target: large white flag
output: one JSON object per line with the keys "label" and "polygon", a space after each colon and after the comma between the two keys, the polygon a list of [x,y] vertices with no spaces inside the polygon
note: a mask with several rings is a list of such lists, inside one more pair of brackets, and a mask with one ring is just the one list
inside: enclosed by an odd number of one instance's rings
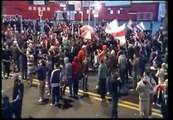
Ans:
{"label": "large white flag", "polygon": [[131,30],[133,30],[132,26],[133,24],[132,20],[128,20],[130,21],[128,22],[127,27]]}
{"label": "large white flag", "polygon": [[114,30],[115,32],[118,27],[118,21],[116,19],[114,20],[107,25],[105,31],[107,33],[112,33]]}

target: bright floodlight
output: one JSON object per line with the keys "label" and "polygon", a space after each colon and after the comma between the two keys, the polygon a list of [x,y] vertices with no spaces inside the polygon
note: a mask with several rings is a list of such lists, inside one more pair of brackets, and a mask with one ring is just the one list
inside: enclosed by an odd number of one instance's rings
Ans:
{"label": "bright floodlight", "polygon": [[100,10],[102,6],[101,5],[98,1],[95,5],[95,9],[98,10]]}

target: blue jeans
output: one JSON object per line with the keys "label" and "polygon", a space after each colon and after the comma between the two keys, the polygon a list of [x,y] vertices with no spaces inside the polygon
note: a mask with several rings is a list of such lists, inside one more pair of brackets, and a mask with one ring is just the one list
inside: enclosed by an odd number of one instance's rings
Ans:
{"label": "blue jeans", "polygon": [[[70,96],[73,96],[72,91],[72,84],[73,86],[72,82],[72,78],[67,78],[67,81],[65,81],[65,85],[62,92],[63,92],[63,95],[65,95],[65,93],[66,87],[69,86]],[[66,83],[68,80],[68,85]]]}
{"label": "blue jeans", "polygon": [[72,91],[72,84],[73,86],[72,82],[72,78],[67,78],[68,80],[68,84],[70,92],[70,95],[73,96]]}
{"label": "blue jeans", "polygon": [[79,84],[79,80],[75,79],[73,79],[73,91],[74,95],[78,95]]}
{"label": "blue jeans", "polygon": [[27,67],[23,67],[22,64],[20,68],[21,72],[20,70],[22,78],[23,79],[27,79]]}
{"label": "blue jeans", "polygon": [[55,102],[59,103],[60,95],[60,88],[58,87],[52,87],[52,91],[51,89],[52,93],[51,92],[52,97],[52,104],[55,104]]}

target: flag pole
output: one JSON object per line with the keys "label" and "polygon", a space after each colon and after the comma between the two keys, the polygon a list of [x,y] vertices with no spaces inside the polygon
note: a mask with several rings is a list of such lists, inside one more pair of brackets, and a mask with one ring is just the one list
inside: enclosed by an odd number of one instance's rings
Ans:
{"label": "flag pole", "polygon": [[88,25],[90,25],[90,0],[89,2],[89,8],[88,12],[89,10],[88,17]]}

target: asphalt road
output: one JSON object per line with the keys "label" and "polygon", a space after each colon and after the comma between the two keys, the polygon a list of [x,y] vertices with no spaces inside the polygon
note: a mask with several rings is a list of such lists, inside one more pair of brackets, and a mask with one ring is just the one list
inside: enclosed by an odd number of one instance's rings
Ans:
{"label": "asphalt road", "polygon": [[[39,99],[38,95],[38,91],[37,84],[38,84],[37,80],[34,80],[34,85],[33,87],[29,87],[27,83],[25,81],[23,82],[25,86],[24,93],[24,97],[22,111],[22,118],[26,118],[30,117],[35,118],[110,118],[111,114],[111,110],[112,106],[111,102],[107,96],[107,102],[102,102],[99,95],[97,94],[96,93],[95,87],[97,82],[95,74],[91,73],[89,76],[88,82],[89,86],[88,84],[89,89],[87,93],[89,97],[81,97],[84,95],[82,90],[80,88],[79,93],[80,99],[74,99],[69,97],[68,89],[66,90],[66,94],[63,98],[65,99],[57,106],[50,106],[50,97],[47,97],[47,101],[43,104],[39,103],[38,100]],[[119,118],[140,118],[139,112],[138,101],[138,97],[137,93],[134,91],[127,96],[122,97],[120,101],[119,100],[118,113]],[[9,97],[11,101],[12,98],[12,91],[13,81],[9,79],[3,79],[2,82],[2,88]],[[162,118],[160,111],[157,107],[153,107],[153,111],[152,118]]]}

